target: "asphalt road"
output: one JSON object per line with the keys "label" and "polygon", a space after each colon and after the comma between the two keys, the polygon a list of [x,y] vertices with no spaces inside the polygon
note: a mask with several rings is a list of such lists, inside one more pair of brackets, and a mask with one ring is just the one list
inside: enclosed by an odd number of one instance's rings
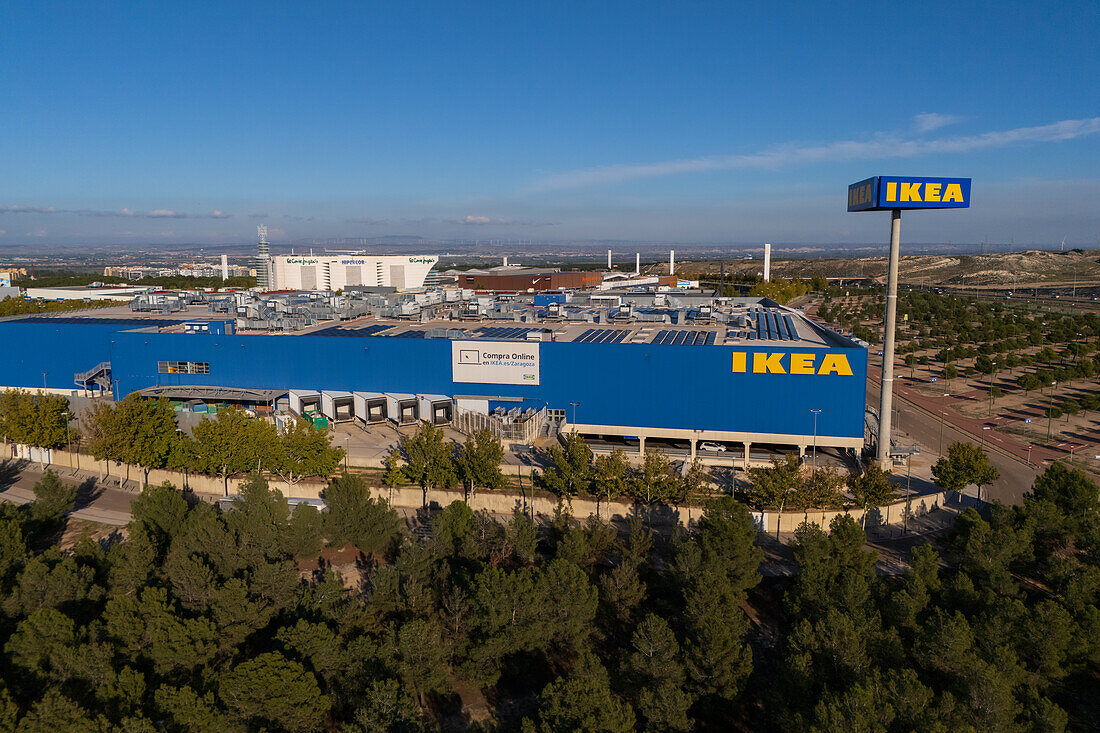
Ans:
{"label": "asphalt road", "polygon": [[[68,515],[74,518],[114,526],[125,526],[130,520],[130,505],[137,496],[137,492],[109,486],[99,483],[97,474],[57,466],[53,467],[64,482],[78,487],[78,495],[75,507]],[[21,505],[34,500],[33,486],[45,474],[45,467],[34,464],[19,466],[12,461],[5,461],[0,466],[0,499]]]}
{"label": "asphalt road", "polygon": [[[981,499],[998,500],[1006,504],[1020,503],[1025,492],[1029,491],[1037,475],[1049,465],[1032,466],[994,451],[987,451],[990,462],[1001,475],[990,487],[983,487]],[[941,423],[935,416],[917,408],[911,403],[899,397],[895,389],[894,403],[898,410],[898,422],[904,435],[898,438],[895,430],[895,443],[904,444],[910,440],[921,445],[922,455],[935,462],[940,446]],[[945,421],[942,432],[943,453],[952,442],[968,442],[980,445],[980,438],[964,432]],[[880,389],[878,381],[869,379],[867,390],[867,405],[878,407]],[[919,478],[921,488],[930,488],[930,475],[926,474]],[[919,479],[914,475],[915,484]]]}

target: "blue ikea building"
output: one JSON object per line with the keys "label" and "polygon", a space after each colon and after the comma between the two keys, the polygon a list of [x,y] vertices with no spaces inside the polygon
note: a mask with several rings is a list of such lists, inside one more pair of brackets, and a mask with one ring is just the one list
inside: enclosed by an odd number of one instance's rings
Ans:
{"label": "blue ikea building", "polygon": [[854,450],[863,447],[867,349],[789,310],[768,302],[747,311],[737,324],[558,324],[508,323],[448,324],[448,330],[406,323],[347,324],[292,334],[233,333],[233,327],[183,330],[183,320],[116,316],[24,317],[0,321],[0,336],[9,346],[0,357],[0,386],[75,390],[74,376],[108,362],[115,397],[155,387],[188,389],[202,387],[445,396],[459,405],[513,406],[548,411],[582,433],[636,439],[686,441],[692,448],[709,440],[749,451],[750,445],[785,446],[802,451],[811,444]]}

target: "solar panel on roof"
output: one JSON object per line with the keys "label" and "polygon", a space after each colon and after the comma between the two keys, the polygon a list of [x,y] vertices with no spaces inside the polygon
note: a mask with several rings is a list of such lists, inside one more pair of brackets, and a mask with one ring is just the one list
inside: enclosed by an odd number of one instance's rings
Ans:
{"label": "solar panel on roof", "polygon": [[790,336],[791,340],[800,340],[797,330],[795,326],[794,321],[790,315],[784,315],[784,319],[786,323]]}
{"label": "solar panel on roof", "polygon": [[716,332],[709,332],[706,337],[704,345],[711,345],[715,343],[716,339]]}
{"label": "solar panel on roof", "polygon": [[32,315],[24,318],[15,319],[7,322],[16,323],[51,323],[61,325],[110,325],[152,327],[167,327],[182,324],[182,320],[152,319],[96,317],[92,318],[70,317],[51,317],[43,315]]}
{"label": "solar panel on roof", "polygon": [[654,344],[661,344],[667,334],[667,330],[660,330],[649,343]]}
{"label": "solar panel on roof", "polygon": [[788,338],[785,324],[782,320],[777,314],[773,314],[773,319],[775,322],[777,333],[780,339],[787,340]]}

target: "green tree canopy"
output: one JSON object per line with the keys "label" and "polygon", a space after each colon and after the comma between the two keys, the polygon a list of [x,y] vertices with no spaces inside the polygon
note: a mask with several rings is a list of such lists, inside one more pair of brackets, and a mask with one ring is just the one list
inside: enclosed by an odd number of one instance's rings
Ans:
{"label": "green tree canopy", "polygon": [[949,447],[947,455],[939,460],[931,469],[936,485],[952,491],[961,492],[967,485],[974,484],[980,487],[991,483],[999,477],[998,471],[989,463],[987,455],[980,448],[968,443],[955,442]]}
{"label": "green tree canopy", "polygon": [[544,487],[561,498],[568,499],[590,490],[592,479],[592,452],[582,437],[575,432],[565,433],[563,445],[553,444],[548,452],[552,465],[535,474],[536,480]]}
{"label": "green tree canopy", "polygon": [[467,491],[467,499],[475,487],[482,487],[492,490],[497,490],[505,487],[507,482],[501,469],[501,463],[504,457],[504,450],[499,439],[489,429],[480,429],[467,437],[463,445],[459,447],[454,460],[458,475]]}
{"label": "green tree canopy", "polygon": [[70,416],[67,398],[39,391],[35,394],[19,389],[0,392],[0,432],[13,442],[46,448],[61,448],[69,442],[70,432],[67,427]]}

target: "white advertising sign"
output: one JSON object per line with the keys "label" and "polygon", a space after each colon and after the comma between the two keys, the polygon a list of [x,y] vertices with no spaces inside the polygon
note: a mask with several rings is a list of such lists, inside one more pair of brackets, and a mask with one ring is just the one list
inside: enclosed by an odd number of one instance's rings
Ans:
{"label": "white advertising sign", "polygon": [[452,341],[452,380],[457,383],[540,385],[539,342]]}

